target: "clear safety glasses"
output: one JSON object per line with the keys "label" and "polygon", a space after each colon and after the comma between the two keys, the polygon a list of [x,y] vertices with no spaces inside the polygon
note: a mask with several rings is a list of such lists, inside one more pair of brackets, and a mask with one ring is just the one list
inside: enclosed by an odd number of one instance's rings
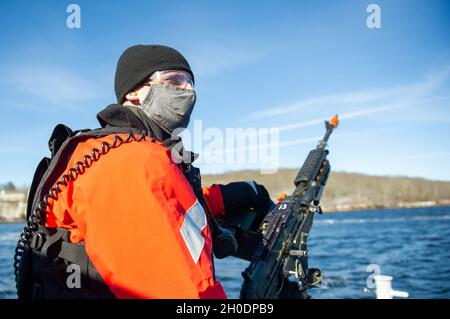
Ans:
{"label": "clear safety glasses", "polygon": [[192,77],[188,72],[179,70],[165,70],[163,71],[155,71],[149,79],[145,84],[157,83],[166,85],[170,85],[186,89],[194,90],[194,83]]}

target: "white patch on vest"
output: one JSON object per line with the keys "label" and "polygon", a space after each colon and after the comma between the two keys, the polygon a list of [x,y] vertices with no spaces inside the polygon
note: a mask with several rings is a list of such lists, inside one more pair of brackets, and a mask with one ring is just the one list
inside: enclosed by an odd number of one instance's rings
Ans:
{"label": "white patch on vest", "polygon": [[205,240],[201,234],[201,233],[207,224],[206,216],[203,208],[197,199],[193,206],[189,208],[185,215],[185,218],[180,230],[181,234],[194,262],[197,263],[199,259],[205,243]]}
{"label": "white patch on vest", "polygon": [[250,185],[253,189],[254,190],[256,195],[258,194],[258,192],[254,181],[246,181],[246,183]]}

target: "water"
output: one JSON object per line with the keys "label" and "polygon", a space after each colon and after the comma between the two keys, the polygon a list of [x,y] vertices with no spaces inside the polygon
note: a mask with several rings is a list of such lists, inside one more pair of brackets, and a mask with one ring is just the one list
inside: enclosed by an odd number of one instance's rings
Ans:
{"label": "water", "polygon": [[14,252],[19,235],[23,228],[23,224],[0,224],[0,298],[16,298],[15,285],[13,271],[13,260]]}
{"label": "water", "polygon": [[[450,207],[437,207],[435,208],[424,208],[368,211],[326,214],[316,216],[309,241],[310,266],[320,268],[326,278],[320,289],[311,289],[310,294],[315,298],[374,298],[373,289],[366,289],[367,279],[374,272],[367,272],[368,265],[375,264],[379,266],[382,274],[394,276],[393,289],[409,292],[411,298],[450,298]],[[15,298],[12,260],[17,237],[22,228],[22,224],[0,224],[0,298]],[[216,260],[216,272],[230,298],[238,298],[241,281],[241,272],[249,263],[232,257],[222,260]]]}
{"label": "water", "polygon": [[[375,264],[379,266],[382,274],[394,276],[393,289],[410,292],[410,298],[450,298],[450,207],[438,207],[434,208],[423,208],[367,211],[316,215],[309,240],[309,266],[320,268],[325,277],[321,289],[310,289],[310,295],[315,298],[375,298],[373,289],[366,292],[367,278],[374,272],[367,272],[368,265]],[[234,258],[229,260],[220,260],[216,262],[216,271],[229,297],[234,298],[239,297],[240,281],[240,271],[249,263]]]}

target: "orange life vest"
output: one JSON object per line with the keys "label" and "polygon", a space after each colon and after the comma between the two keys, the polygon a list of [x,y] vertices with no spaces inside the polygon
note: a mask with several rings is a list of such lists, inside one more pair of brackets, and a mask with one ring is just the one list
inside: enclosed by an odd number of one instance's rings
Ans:
{"label": "orange life vest", "polygon": [[[209,209],[214,216],[221,216],[224,210],[219,186],[211,186],[203,189],[203,195],[208,207],[203,207],[197,198],[179,166],[172,161],[170,150],[160,142],[147,140],[139,142],[128,143],[111,150],[68,185],[55,200],[50,200],[46,218],[46,226],[50,228],[64,228],[69,231],[71,243],[84,242],[87,254],[96,269],[115,296],[119,298],[226,298],[223,286],[215,279],[212,253],[212,238],[204,209]],[[80,142],[73,153],[67,166],[72,167],[94,148],[104,141],[112,143],[112,134],[99,138],[93,138]]]}

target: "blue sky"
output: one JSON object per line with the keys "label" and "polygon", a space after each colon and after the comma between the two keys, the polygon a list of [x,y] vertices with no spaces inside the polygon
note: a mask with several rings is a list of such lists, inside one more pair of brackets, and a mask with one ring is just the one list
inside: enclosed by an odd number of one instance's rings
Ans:
{"label": "blue sky", "polygon": [[[231,127],[280,127],[280,167],[298,167],[323,131],[321,121],[336,113],[342,116],[341,124],[330,142],[332,167],[335,171],[359,172],[368,174],[416,176],[450,181],[450,154],[448,138],[450,131],[450,3],[446,1],[353,1],[141,1],[27,1],[1,2],[0,35],[1,44],[0,55],[0,184],[11,180],[18,185],[29,184],[38,160],[47,153],[47,141],[54,124],[64,123],[74,128],[97,127],[95,116],[97,112],[115,100],[113,85],[115,66],[122,51],[133,44],[162,44],[174,47],[186,56],[196,76],[197,104],[191,120],[203,120],[203,127],[216,127],[222,130]],[[69,29],[66,25],[66,8],[71,2],[81,6],[81,29]],[[381,29],[368,29],[366,8],[372,2],[381,7]],[[259,168],[252,165],[200,165],[203,173],[220,172],[245,168]]]}

